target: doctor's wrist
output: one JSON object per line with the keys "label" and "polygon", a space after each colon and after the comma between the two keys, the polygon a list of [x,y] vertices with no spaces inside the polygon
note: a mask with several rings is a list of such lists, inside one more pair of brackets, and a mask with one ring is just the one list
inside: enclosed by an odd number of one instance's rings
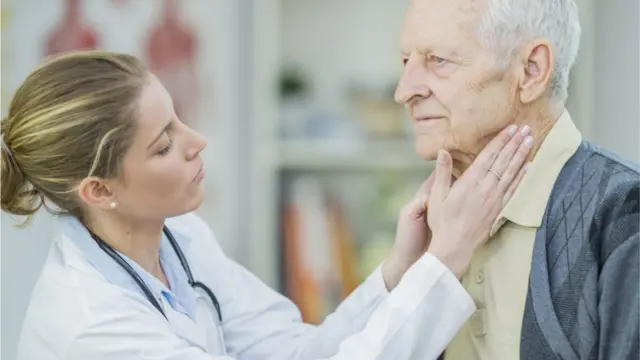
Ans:
{"label": "doctor's wrist", "polygon": [[393,253],[391,253],[383,263],[381,269],[383,279],[386,287],[389,292],[393,290],[398,284],[406,272],[411,266],[413,262],[411,260],[400,257]]}
{"label": "doctor's wrist", "polygon": [[438,259],[443,264],[459,279],[461,279],[467,271],[474,253],[473,249],[461,247],[459,248],[442,247],[436,246],[431,246],[427,252]]}

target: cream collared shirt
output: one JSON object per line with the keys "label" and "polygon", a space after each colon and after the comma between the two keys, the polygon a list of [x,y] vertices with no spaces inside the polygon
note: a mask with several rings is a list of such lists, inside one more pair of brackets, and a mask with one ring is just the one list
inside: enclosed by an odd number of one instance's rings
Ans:
{"label": "cream collared shirt", "polygon": [[468,272],[462,282],[476,304],[477,310],[453,339],[446,351],[445,360],[515,360],[520,358],[520,337],[531,264],[531,258],[536,231],[540,225],[556,179],[564,165],[575,152],[581,143],[582,137],[572,121],[569,113],[565,110],[542,143],[527,173],[510,201],[504,208],[493,227],[489,242],[477,252],[473,259]]}

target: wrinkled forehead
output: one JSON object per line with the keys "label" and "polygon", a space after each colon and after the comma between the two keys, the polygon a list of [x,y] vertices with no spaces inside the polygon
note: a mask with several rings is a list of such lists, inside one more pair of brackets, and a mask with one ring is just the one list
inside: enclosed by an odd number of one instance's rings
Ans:
{"label": "wrinkled forehead", "polygon": [[476,31],[482,14],[487,6],[488,0],[412,0],[405,17],[402,35],[402,45],[403,51],[427,51],[434,47],[461,48],[470,47],[477,42]]}

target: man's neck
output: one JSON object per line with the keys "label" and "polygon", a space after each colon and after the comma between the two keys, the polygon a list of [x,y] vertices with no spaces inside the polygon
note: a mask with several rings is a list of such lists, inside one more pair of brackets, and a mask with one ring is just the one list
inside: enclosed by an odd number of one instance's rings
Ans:
{"label": "man's neck", "polygon": [[162,236],[163,226],[164,222],[156,220],[126,220],[115,216],[113,217],[102,217],[100,221],[93,221],[88,226],[93,232],[109,245],[135,262],[141,267],[152,275],[165,282],[165,278],[159,262],[159,249]]}
{"label": "man's neck", "polygon": [[[549,104],[534,104],[530,106],[518,109],[515,116],[509,124],[514,124],[520,126],[528,125],[530,129],[530,135],[533,136],[533,145],[527,160],[529,162],[533,160],[548,133],[550,132],[556,121],[562,114],[564,110],[564,105],[549,106]],[[454,161],[454,177],[459,178],[464,172],[471,165],[477,154],[452,154]],[[484,140],[482,146],[486,146],[498,133],[488,135]]]}

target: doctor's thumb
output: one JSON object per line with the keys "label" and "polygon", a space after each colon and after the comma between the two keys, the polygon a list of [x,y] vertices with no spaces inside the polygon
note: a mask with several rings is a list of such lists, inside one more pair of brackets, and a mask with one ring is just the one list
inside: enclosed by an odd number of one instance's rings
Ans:
{"label": "doctor's thumb", "polygon": [[451,186],[451,178],[453,169],[452,168],[453,164],[451,156],[446,150],[440,150],[438,153],[435,171],[436,172],[434,181],[429,198],[429,204],[436,206],[444,201],[448,196]]}

